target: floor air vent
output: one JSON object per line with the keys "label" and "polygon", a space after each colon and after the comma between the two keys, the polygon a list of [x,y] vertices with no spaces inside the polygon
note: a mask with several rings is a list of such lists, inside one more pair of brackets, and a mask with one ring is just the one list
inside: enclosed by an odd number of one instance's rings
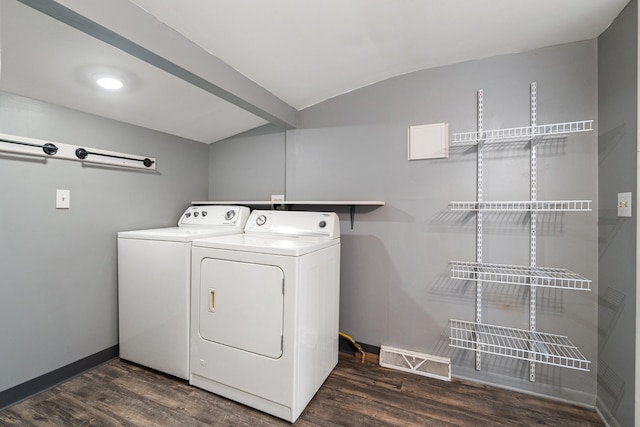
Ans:
{"label": "floor air vent", "polygon": [[436,356],[385,346],[381,346],[380,351],[380,366],[403,371],[447,381],[451,381],[451,364],[449,358]]}

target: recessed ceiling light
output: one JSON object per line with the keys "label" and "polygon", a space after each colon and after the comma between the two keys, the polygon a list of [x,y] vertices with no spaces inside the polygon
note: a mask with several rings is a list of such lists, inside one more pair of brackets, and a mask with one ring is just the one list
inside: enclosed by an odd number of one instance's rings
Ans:
{"label": "recessed ceiling light", "polygon": [[117,90],[122,88],[123,87],[123,83],[119,80],[115,78],[111,77],[101,77],[96,80],[96,83],[101,87],[110,90]]}

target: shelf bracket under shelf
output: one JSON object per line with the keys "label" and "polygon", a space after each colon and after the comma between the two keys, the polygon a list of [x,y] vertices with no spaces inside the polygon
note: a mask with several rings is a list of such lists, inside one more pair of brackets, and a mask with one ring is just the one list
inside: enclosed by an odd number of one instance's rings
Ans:
{"label": "shelf bracket under shelf", "polygon": [[355,205],[351,205],[349,206],[350,212],[350,226],[353,231],[354,226],[355,214]]}

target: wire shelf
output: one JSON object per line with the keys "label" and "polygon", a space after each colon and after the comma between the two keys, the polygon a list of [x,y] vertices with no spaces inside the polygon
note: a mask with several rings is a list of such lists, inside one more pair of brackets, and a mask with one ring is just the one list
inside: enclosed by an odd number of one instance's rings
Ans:
{"label": "wire shelf", "polygon": [[547,136],[555,136],[580,132],[593,131],[594,120],[579,121],[542,125],[509,128],[474,132],[454,133],[450,142],[451,146],[460,145],[474,145],[481,141],[488,143],[495,142],[512,142],[531,140],[529,139]]}
{"label": "wire shelf", "polygon": [[528,285],[541,287],[591,291],[591,280],[585,278],[577,274],[566,269],[497,264],[482,263],[459,261],[450,261],[452,279],[479,281],[497,283],[519,285]]}
{"label": "wire shelf", "polygon": [[591,211],[591,200],[566,200],[564,201],[493,201],[489,202],[467,201],[452,201],[449,205],[452,211]]}
{"label": "wire shelf", "polygon": [[463,349],[470,350],[545,364],[585,371],[589,371],[590,363],[570,341],[566,336],[557,335],[525,330],[451,319],[450,324],[450,346]]}

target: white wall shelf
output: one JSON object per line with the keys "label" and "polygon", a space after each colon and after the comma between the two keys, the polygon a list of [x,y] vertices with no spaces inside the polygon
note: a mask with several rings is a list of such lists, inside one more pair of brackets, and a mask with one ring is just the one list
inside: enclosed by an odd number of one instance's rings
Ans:
{"label": "white wall shelf", "polygon": [[375,208],[385,206],[385,201],[193,201],[191,205],[236,205],[252,207],[268,207],[271,209],[276,209],[280,208],[285,209],[290,209],[296,206],[347,206],[350,210],[350,218],[351,230],[354,226],[355,216],[355,211],[357,206],[371,207]]}
{"label": "white wall shelf", "polygon": [[[534,81],[530,88],[530,103],[531,121],[530,126],[485,131],[483,127],[484,101],[483,91],[479,90],[477,96],[477,131],[452,134],[451,146],[477,146],[477,197],[475,201],[453,201],[448,205],[452,211],[471,211],[476,213],[476,262],[451,261],[452,279],[473,281],[476,285],[475,308],[475,322],[451,320],[450,346],[475,351],[475,369],[481,370],[482,354],[486,353],[529,361],[529,380],[535,382],[536,362],[581,370],[589,370],[590,363],[566,337],[537,331],[537,289],[541,287],[568,290],[591,290],[591,281],[566,269],[537,267],[537,227],[538,213],[550,211],[563,212],[586,212],[592,210],[592,200],[563,200],[537,201],[537,145],[547,138],[594,130],[594,120],[589,120],[542,125],[537,125],[537,85]],[[483,201],[484,151],[485,145],[492,143],[530,141],[530,199],[522,201]],[[524,211],[530,214],[530,264],[526,266],[483,263],[483,214],[492,211]],[[529,331],[486,324],[482,322],[483,306],[483,283],[496,283],[529,286]]]}
{"label": "white wall shelf", "polygon": [[585,358],[576,346],[572,344],[566,336],[545,333],[532,331],[451,319],[450,324],[450,346],[470,350],[529,361],[533,362],[585,371],[589,371],[590,361]]}
{"label": "white wall shelf", "polygon": [[478,281],[506,284],[534,286],[550,288],[554,288],[591,291],[591,280],[585,278],[571,271],[561,268],[552,268],[497,264],[456,261],[450,262],[452,279]]}

